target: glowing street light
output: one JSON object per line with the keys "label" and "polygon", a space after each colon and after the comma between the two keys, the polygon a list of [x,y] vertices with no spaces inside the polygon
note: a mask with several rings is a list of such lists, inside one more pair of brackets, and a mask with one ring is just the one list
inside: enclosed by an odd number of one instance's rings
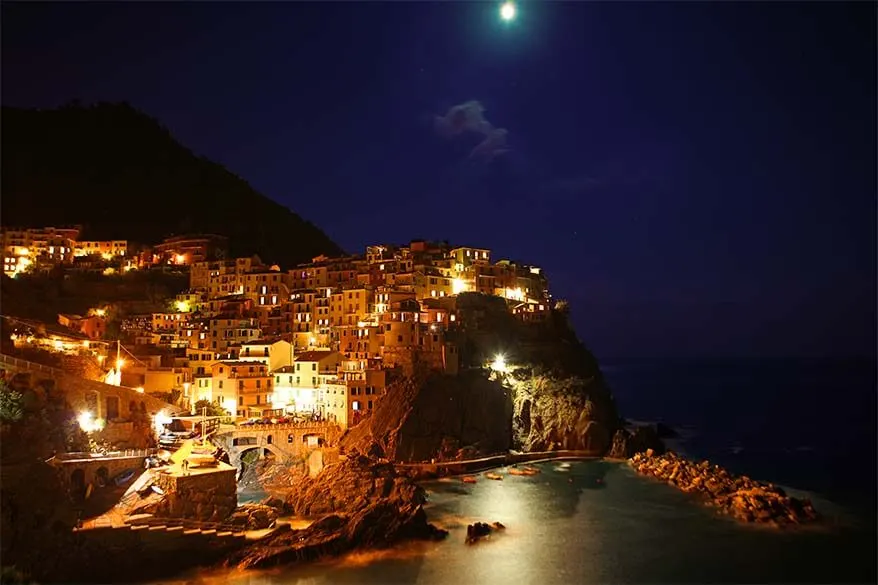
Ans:
{"label": "glowing street light", "polygon": [[515,19],[517,13],[517,9],[515,5],[512,1],[506,1],[501,5],[500,10],[500,16],[503,21],[509,22]]}
{"label": "glowing street light", "polygon": [[160,433],[163,431],[166,424],[169,424],[174,420],[163,410],[156,414],[153,418],[153,427],[156,432]]}
{"label": "glowing street light", "polygon": [[124,364],[125,364],[125,360],[120,358],[116,360],[116,366],[117,370],[121,370]]}
{"label": "glowing street light", "polygon": [[99,431],[104,427],[104,421],[101,419],[95,419],[93,414],[91,412],[85,411],[77,415],[77,421],[81,429],[87,433]]}
{"label": "glowing street light", "polygon": [[491,370],[495,372],[504,373],[508,371],[507,363],[503,354],[497,354],[494,359],[490,364]]}

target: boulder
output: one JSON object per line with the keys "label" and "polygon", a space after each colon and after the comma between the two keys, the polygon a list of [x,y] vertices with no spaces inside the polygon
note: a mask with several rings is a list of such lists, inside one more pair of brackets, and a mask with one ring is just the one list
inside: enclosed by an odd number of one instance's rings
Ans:
{"label": "boulder", "polygon": [[238,507],[226,521],[227,524],[247,530],[259,530],[273,527],[276,522],[278,514],[276,509],[263,504],[249,503]]}

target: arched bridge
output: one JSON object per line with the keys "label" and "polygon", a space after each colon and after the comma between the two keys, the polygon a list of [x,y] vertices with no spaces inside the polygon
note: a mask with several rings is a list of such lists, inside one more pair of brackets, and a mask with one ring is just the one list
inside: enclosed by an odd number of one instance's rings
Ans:
{"label": "arched bridge", "polygon": [[331,423],[317,423],[263,424],[258,425],[222,426],[212,438],[213,442],[229,454],[229,463],[241,470],[241,459],[244,453],[256,449],[262,457],[267,451],[274,455],[279,463],[289,464],[299,461],[306,461],[313,472],[315,465],[309,459],[314,452],[336,444],[342,432],[338,425]]}

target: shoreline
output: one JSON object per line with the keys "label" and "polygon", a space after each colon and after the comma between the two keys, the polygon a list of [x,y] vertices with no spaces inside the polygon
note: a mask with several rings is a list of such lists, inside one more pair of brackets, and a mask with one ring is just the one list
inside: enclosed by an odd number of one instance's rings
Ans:
{"label": "shoreline", "polygon": [[[446,478],[453,478],[521,464],[538,464],[565,461],[603,461],[620,464],[627,464],[633,468],[636,461],[645,459],[645,453],[636,455],[630,459],[613,458],[597,456],[588,451],[558,451],[527,453],[511,453],[464,461],[449,461],[433,463],[411,463],[393,464],[394,469],[416,484]],[[248,539],[247,544],[237,550],[243,550],[259,543],[268,543],[271,537],[281,533],[298,531],[320,521],[321,515],[308,518],[286,515],[278,518],[277,526],[255,538]],[[206,557],[181,570],[168,573],[162,572],[165,579],[185,579],[195,571],[212,571],[219,568],[215,561],[203,563]],[[290,565],[309,563],[319,557],[340,557],[344,554],[335,554],[334,550],[328,550],[312,559],[308,554],[296,559]],[[729,514],[742,525],[753,524],[733,514]],[[635,468],[637,475],[648,477],[653,474],[640,472]],[[696,467],[696,462],[687,459],[688,464]],[[398,543],[388,543],[385,547],[395,547]],[[659,460],[659,455],[652,460]],[[430,489],[422,485],[422,489]],[[378,550],[368,548],[362,550]],[[697,504],[697,499],[691,502]],[[230,556],[235,552],[229,551]]]}

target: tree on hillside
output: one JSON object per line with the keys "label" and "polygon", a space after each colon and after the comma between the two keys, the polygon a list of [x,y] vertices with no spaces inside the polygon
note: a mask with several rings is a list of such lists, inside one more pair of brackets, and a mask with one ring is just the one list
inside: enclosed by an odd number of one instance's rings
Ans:
{"label": "tree on hillside", "polygon": [[48,458],[54,453],[85,450],[88,445],[87,437],[78,424],[75,414],[63,393],[50,382],[32,386],[12,388],[4,382],[0,386],[0,419],[2,419],[2,458],[4,462],[16,462]]}
{"label": "tree on hillside", "polygon": [[203,412],[207,416],[211,417],[215,416],[218,417],[224,417],[229,416],[229,413],[218,404],[207,400],[200,400],[195,403],[195,411],[197,415],[201,415]]}
{"label": "tree on hillside", "polygon": [[24,413],[22,402],[22,394],[9,388],[4,380],[0,380],[0,423],[6,424],[18,422],[23,417]]}

